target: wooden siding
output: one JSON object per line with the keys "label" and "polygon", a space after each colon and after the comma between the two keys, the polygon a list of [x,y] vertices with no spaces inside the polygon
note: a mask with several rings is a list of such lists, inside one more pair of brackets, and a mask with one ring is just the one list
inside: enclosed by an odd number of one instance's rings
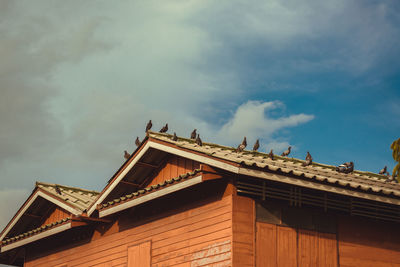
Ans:
{"label": "wooden siding", "polygon": [[129,247],[128,248],[128,262],[127,267],[150,267],[151,265],[151,242],[145,242],[140,244]]}
{"label": "wooden siding", "polygon": [[255,235],[254,231],[255,229],[255,208],[253,199],[234,195],[233,198],[233,216],[232,220],[233,230],[233,240],[232,244],[233,258],[233,267],[239,267],[254,266]]}
{"label": "wooden siding", "polygon": [[337,266],[337,243],[335,234],[321,233],[316,231],[299,229],[261,222],[256,222],[257,233],[256,238],[256,259],[257,267],[294,266]]}
{"label": "wooden siding", "polygon": [[55,207],[49,214],[42,224],[41,226],[51,223],[61,220],[70,216],[70,213],[67,212],[59,207]]}
{"label": "wooden siding", "polygon": [[174,178],[182,174],[184,174],[193,171],[194,169],[198,169],[201,165],[197,162],[192,160],[177,156],[174,155],[169,157],[168,158],[160,168],[160,170],[156,173],[155,177],[151,179],[151,182],[147,185],[151,185],[160,183],[168,179]]}
{"label": "wooden siding", "polygon": [[[151,242],[151,266],[155,267],[164,266],[176,266],[180,267],[199,266],[232,266],[232,195],[207,203],[155,220],[137,225],[128,225],[124,227],[120,222],[111,227],[113,234],[104,234],[88,243],[70,248],[66,247],[58,252],[49,253],[41,256],[28,254],[25,267],[42,266],[55,266],[62,264],[85,267],[94,266],[128,266],[128,248],[144,242]],[[115,227],[120,227],[120,231],[116,231]]]}
{"label": "wooden siding", "polygon": [[400,266],[400,230],[398,224],[381,223],[358,219],[350,218],[341,218],[339,225],[339,252],[340,266],[348,267],[353,266],[367,266]]}

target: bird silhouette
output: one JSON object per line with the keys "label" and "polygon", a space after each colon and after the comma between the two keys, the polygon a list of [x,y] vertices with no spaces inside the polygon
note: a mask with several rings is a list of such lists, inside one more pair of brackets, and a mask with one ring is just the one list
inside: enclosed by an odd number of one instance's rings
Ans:
{"label": "bird silhouette", "polygon": [[239,145],[238,146],[236,150],[236,152],[241,152],[246,148],[247,144],[247,141],[245,136],[241,144]]}
{"label": "bird silhouette", "polygon": [[199,134],[198,134],[196,139],[196,143],[198,146],[202,146],[202,144],[203,146],[202,141]]}
{"label": "bird silhouette", "polygon": [[271,149],[268,155],[271,159],[272,160],[274,160],[274,157],[273,150]]}
{"label": "bird silhouette", "polygon": [[146,126],[146,131],[145,129],[146,133],[152,128],[152,122],[150,119]]}
{"label": "bird silhouette", "polygon": [[258,150],[260,146],[259,141],[259,139],[257,139],[253,147],[253,151],[257,151]]}
{"label": "bird silhouette", "polygon": [[191,134],[190,139],[194,139],[192,140],[196,139],[197,133],[196,134],[197,129],[194,129]]}
{"label": "bird silhouette", "polygon": [[61,189],[60,189],[58,185],[56,185],[55,188],[56,192],[60,195],[62,195]]}
{"label": "bird silhouette", "polygon": [[131,155],[125,150],[124,153],[124,157],[126,160],[130,158]]}
{"label": "bird silhouette", "polygon": [[168,131],[168,123],[166,123],[166,125],[161,128],[159,132],[162,133],[164,133]]}
{"label": "bird silhouette", "polygon": [[303,162],[302,166],[308,166],[312,164],[312,161],[313,159],[310,153],[308,151],[306,157],[304,164]]}
{"label": "bird silhouette", "polygon": [[174,133],[172,139],[173,141],[177,141],[178,139],[178,138],[175,132]]}
{"label": "bird silhouette", "polygon": [[289,146],[287,150],[286,150],[280,155],[282,156],[286,156],[286,157],[290,154],[291,150],[291,146]]}
{"label": "bird silhouette", "polygon": [[140,146],[141,143],[138,136],[135,141],[135,144],[137,147]]}
{"label": "bird silhouette", "polygon": [[385,175],[387,172],[387,166],[384,166],[384,168],[380,170],[379,174],[381,175]]}

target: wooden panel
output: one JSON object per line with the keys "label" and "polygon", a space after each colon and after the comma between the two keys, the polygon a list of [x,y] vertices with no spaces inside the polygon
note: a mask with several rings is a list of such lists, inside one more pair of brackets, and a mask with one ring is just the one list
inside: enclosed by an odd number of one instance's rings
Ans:
{"label": "wooden panel", "polygon": [[339,256],[340,266],[400,266],[400,239],[399,241],[400,232],[396,224],[377,222],[366,220],[362,220],[354,218],[342,218],[339,222]]}
{"label": "wooden panel", "polygon": [[151,265],[151,242],[145,242],[138,245],[128,247],[128,267],[150,267]]}
{"label": "wooden panel", "polygon": [[275,267],[277,264],[277,249],[276,245],[277,241],[277,225],[271,224],[261,222],[257,222],[256,250],[256,267]]}
{"label": "wooden panel", "polygon": [[315,231],[298,229],[298,256],[299,266],[318,266],[318,248],[319,246],[318,233]]}
{"label": "wooden panel", "polygon": [[337,259],[338,261],[337,240],[337,236],[336,234],[326,233],[318,233],[318,266],[336,267],[338,264]]}
{"label": "wooden panel", "polygon": [[[136,264],[134,259],[128,263],[128,255],[140,253],[133,247],[142,244],[144,240],[151,241],[151,267],[164,266],[232,266],[232,196],[228,196],[221,199],[206,202],[149,222],[144,222],[138,225],[134,224],[127,227],[121,227],[122,222],[120,218],[118,229],[126,229],[126,230],[109,234],[100,235],[90,242],[82,245],[68,248],[52,254],[33,258],[28,252],[26,266],[55,266],[62,263],[72,266],[86,267],[91,266],[108,266],[104,264],[112,264],[109,266],[129,266],[128,264]],[[127,216],[124,220],[128,220],[131,215]]]}
{"label": "wooden panel", "polygon": [[284,267],[297,266],[297,235],[296,230],[288,227],[277,226],[277,266]]}
{"label": "wooden panel", "polygon": [[181,157],[175,156],[173,155],[168,158],[161,167],[161,168],[151,180],[148,184],[149,185],[157,184],[169,179],[174,178],[182,174],[184,174],[192,171],[200,167],[200,163]]}
{"label": "wooden panel", "polygon": [[255,234],[254,232],[255,228],[255,211],[254,200],[250,198],[239,196],[232,196],[233,200],[233,217],[232,215],[233,239],[232,247],[233,255],[233,266],[254,266]]}
{"label": "wooden panel", "polygon": [[42,226],[47,224],[61,220],[70,216],[70,213],[69,213],[58,207],[55,207],[55,208],[48,216],[44,221],[42,225]]}

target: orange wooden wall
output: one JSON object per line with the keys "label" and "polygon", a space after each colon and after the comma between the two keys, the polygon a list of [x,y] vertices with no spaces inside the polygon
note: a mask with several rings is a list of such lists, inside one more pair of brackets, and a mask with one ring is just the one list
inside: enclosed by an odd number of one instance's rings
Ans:
{"label": "orange wooden wall", "polygon": [[[114,233],[99,237],[86,244],[68,249],[38,258],[30,259],[27,255],[26,267],[41,266],[56,266],[62,264],[69,266],[108,266],[127,266],[128,256],[128,248],[146,242],[151,242],[151,266],[155,267],[168,266],[182,267],[187,266],[232,266],[232,196],[230,195],[221,199],[153,221],[119,232],[118,230]],[[118,221],[111,229],[118,228]]]}
{"label": "orange wooden wall", "polygon": [[316,231],[298,229],[261,222],[256,222],[257,231],[256,240],[256,267],[294,266],[337,266],[337,247],[336,234],[320,233]]}
{"label": "orange wooden wall", "polygon": [[49,215],[45,220],[42,225],[42,226],[47,224],[61,220],[70,216],[71,215],[59,207],[55,207],[55,208]]}
{"label": "orange wooden wall", "polygon": [[400,233],[399,224],[393,224],[373,222],[366,222],[366,220],[350,218],[341,218],[339,225],[339,254],[340,266],[355,266],[359,267],[378,266],[382,267],[391,266],[400,266]]}
{"label": "orange wooden wall", "polygon": [[182,174],[184,174],[193,171],[194,169],[198,169],[201,165],[197,162],[192,160],[177,156],[170,156],[163,165],[162,165],[160,170],[148,185],[158,184],[159,183],[164,181],[168,179],[174,178]]}

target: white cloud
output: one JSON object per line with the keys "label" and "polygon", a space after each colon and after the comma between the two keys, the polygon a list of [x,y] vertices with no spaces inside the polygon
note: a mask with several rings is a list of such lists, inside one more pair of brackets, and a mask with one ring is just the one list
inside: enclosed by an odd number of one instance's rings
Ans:
{"label": "white cloud", "polygon": [[233,116],[219,131],[217,135],[221,141],[233,143],[233,144],[240,143],[240,140],[245,136],[253,143],[258,137],[265,143],[269,143],[270,148],[281,149],[285,146],[289,145],[286,141],[280,142],[273,140],[273,134],[274,134],[285,128],[292,127],[305,123],[313,119],[315,115],[298,114],[287,116],[283,116],[276,118],[270,117],[269,113],[274,110],[284,108],[284,103],[277,101],[268,102],[252,101],[248,101],[237,108]]}

